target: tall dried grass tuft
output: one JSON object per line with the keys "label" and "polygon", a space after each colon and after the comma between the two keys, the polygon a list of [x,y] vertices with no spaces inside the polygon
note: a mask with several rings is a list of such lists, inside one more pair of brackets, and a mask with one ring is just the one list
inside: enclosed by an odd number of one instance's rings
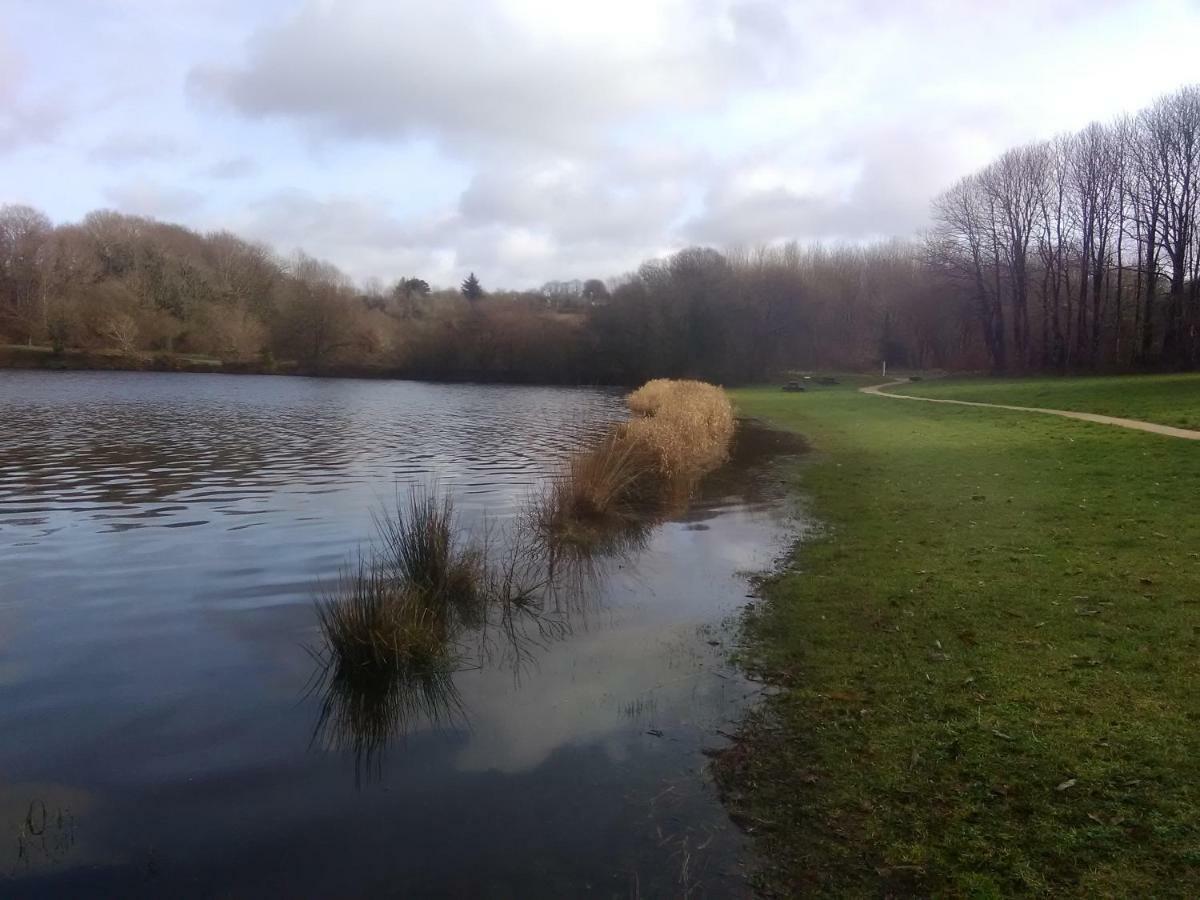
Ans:
{"label": "tall dried grass tuft", "polygon": [[567,523],[576,521],[595,524],[611,519],[633,515],[633,503],[649,489],[648,481],[654,477],[654,461],[643,446],[626,438],[618,429],[612,429],[593,445],[573,453],[567,460],[562,472],[552,483],[549,495],[542,507],[543,522],[554,530]]}
{"label": "tall dried grass tuft", "polygon": [[669,479],[694,479],[725,462],[735,427],[732,405],[722,388],[707,383],[689,380],[655,379],[646,384],[627,397],[627,405],[638,416],[622,426],[626,436],[654,456],[662,474]]}

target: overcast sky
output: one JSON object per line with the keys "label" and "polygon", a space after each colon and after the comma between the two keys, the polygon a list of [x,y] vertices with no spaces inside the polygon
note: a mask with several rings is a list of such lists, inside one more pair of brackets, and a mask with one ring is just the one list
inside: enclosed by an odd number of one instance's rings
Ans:
{"label": "overcast sky", "polygon": [[553,279],[618,275],[644,259],[694,242],[723,247],[786,239],[848,241],[911,233],[925,226],[931,196],[1006,147],[1137,109],[1158,94],[1199,78],[1200,5],[1182,0],[1133,0],[770,2],[763,0],[420,0],[0,0],[0,202],[32,203],[61,223],[106,206],[208,229],[225,226],[288,253],[300,246],[360,278],[417,274],[450,285],[474,269],[488,287],[528,287]]}

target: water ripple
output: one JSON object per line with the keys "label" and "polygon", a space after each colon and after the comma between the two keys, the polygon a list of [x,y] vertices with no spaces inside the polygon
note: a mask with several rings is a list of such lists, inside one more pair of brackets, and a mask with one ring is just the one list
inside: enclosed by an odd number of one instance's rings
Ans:
{"label": "water ripple", "polygon": [[60,514],[84,515],[105,531],[157,524],[176,528],[215,525],[225,516],[272,514],[272,499],[286,495],[325,498],[421,479],[438,479],[465,499],[510,494],[536,483],[594,422],[621,414],[617,397],[602,391],[496,386],[431,385],[406,382],[344,382],[303,379],[239,378],[128,373],[6,373],[0,379],[0,500],[0,527],[41,527]]}

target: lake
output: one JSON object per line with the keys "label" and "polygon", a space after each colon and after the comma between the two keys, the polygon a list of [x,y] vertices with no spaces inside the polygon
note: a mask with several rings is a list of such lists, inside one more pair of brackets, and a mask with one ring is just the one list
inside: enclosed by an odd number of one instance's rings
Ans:
{"label": "lake", "polygon": [[520,666],[503,652],[455,674],[453,703],[390,728],[364,759],[361,737],[324,724],[313,649],[318,640],[313,601],[373,535],[373,517],[411,483],[434,483],[451,493],[467,527],[483,532],[511,520],[595,424],[625,415],[620,394],[602,390],[187,374],[0,372],[0,896],[436,896],[523,897],[736,896],[746,893],[744,838],[729,821],[705,773],[706,757],[760,689],[726,661],[738,615],[749,592],[746,575],[770,568],[799,523],[780,497],[775,460],[794,449],[777,436],[743,424],[731,463],[705,481],[690,504],[629,551],[598,561],[563,630],[525,648]]}

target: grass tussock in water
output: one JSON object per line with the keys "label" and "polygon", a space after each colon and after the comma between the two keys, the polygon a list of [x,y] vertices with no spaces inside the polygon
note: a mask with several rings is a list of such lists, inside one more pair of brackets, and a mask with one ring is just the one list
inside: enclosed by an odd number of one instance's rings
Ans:
{"label": "grass tussock in water", "polygon": [[413,673],[449,670],[453,665],[452,643],[463,627],[478,623],[485,605],[488,581],[483,551],[465,539],[457,526],[452,501],[431,488],[413,488],[405,502],[398,499],[395,509],[376,520],[380,540],[367,559],[360,559],[356,567],[345,574],[334,592],[317,603],[317,615],[324,647],[322,657],[338,677],[401,677]]}
{"label": "grass tussock in water", "polygon": [[[579,604],[602,557],[624,555],[641,547],[652,524],[687,498],[698,477],[724,460],[733,434],[732,411],[722,389],[697,382],[655,380],[628,398],[636,419],[610,427],[598,439],[569,457],[561,474],[502,537],[508,552],[494,559],[488,535],[475,542],[459,528],[451,498],[433,488],[416,487],[376,521],[378,539],[369,552],[316,607],[322,645],[316,652],[324,701],[318,731],[332,736],[333,744],[353,748],[360,763],[376,758],[388,736],[417,719],[438,721],[454,711],[453,673],[464,666],[502,659],[520,669],[532,659],[534,650],[566,632],[566,613]],[[480,642],[476,656],[463,652],[464,637],[475,631]]]}
{"label": "grass tussock in water", "polygon": [[[491,560],[489,536],[474,541],[458,526],[452,499],[435,488],[417,487],[376,520],[378,539],[316,607],[321,645],[312,651],[320,666],[313,687],[324,697],[318,729],[333,745],[354,748],[359,763],[374,758],[388,736],[420,719],[435,722],[453,718],[457,705],[452,676],[458,669],[501,657],[520,667],[531,659],[533,649],[564,633],[566,625],[553,601],[561,600],[564,568],[539,531],[520,518],[502,537],[506,552]],[[480,645],[476,652],[467,647],[466,635],[477,631]]]}
{"label": "grass tussock in water", "polygon": [[450,496],[439,496],[435,490],[411,490],[406,503],[397,500],[397,513],[377,519],[377,526],[384,548],[382,562],[385,578],[402,587],[423,618],[429,617],[445,626],[453,619],[470,622],[477,621],[483,601],[486,577],[483,551],[468,542],[457,526]]}
{"label": "grass tussock in water", "polygon": [[627,403],[636,418],[612,427],[598,441],[572,455],[542,500],[536,515],[540,529],[559,543],[585,546],[609,542],[613,534],[645,524],[689,494],[697,479],[725,460],[735,428],[732,407],[722,388],[696,381],[655,379],[628,396]]}
{"label": "grass tussock in water", "polygon": [[372,560],[362,560],[344,575],[336,590],[317,604],[318,623],[324,640],[324,652],[316,654],[321,665],[312,689],[322,697],[321,709],[313,739],[354,753],[356,785],[376,773],[389,738],[418,721],[437,723],[454,719],[461,707],[452,677],[459,661],[447,633],[447,623],[427,606],[421,594],[393,577],[394,572]]}
{"label": "grass tussock in water", "polygon": [[451,662],[447,648],[445,623],[429,608],[420,592],[394,577],[392,572],[372,560],[364,560],[343,577],[336,590],[317,604],[318,623],[330,663],[342,676],[367,678],[382,675],[402,675],[446,668]]}
{"label": "grass tussock in water", "polygon": [[313,652],[319,663],[319,673],[312,687],[324,697],[315,737],[355,752],[357,781],[373,770],[389,737],[419,720],[435,722],[453,719],[459,705],[452,674],[462,666],[458,639],[465,629],[478,625],[485,615],[491,585],[483,548],[467,540],[457,526],[452,501],[434,489],[416,487],[376,522],[379,538],[367,557],[345,572],[333,591],[318,601],[316,611],[322,646]]}

